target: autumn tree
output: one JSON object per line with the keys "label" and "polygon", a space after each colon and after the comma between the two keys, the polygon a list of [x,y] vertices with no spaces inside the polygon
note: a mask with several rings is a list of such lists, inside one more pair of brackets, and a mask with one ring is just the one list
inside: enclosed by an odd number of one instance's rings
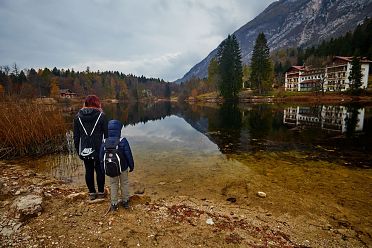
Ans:
{"label": "autumn tree", "polygon": [[243,78],[242,78],[244,86],[246,89],[249,86],[250,87],[249,81],[250,77],[251,71],[250,67],[247,65],[243,65]]}
{"label": "autumn tree", "polygon": [[0,84],[0,95],[2,98],[5,94],[5,90],[2,84]]}
{"label": "autumn tree", "polygon": [[269,49],[267,45],[267,41],[265,36],[262,32],[257,37],[253,51],[251,62],[251,71],[250,80],[253,88],[258,90],[259,94],[261,94],[269,90],[273,79],[273,67],[271,63]]}
{"label": "autumn tree", "polygon": [[53,77],[50,81],[50,96],[53,97],[57,97],[59,94],[60,89],[58,85],[58,79],[55,77]]}
{"label": "autumn tree", "polygon": [[220,83],[221,77],[219,71],[219,67],[218,62],[216,58],[212,58],[209,64],[208,69],[208,75],[207,84],[211,91],[213,91],[217,89],[217,85],[221,84]]}

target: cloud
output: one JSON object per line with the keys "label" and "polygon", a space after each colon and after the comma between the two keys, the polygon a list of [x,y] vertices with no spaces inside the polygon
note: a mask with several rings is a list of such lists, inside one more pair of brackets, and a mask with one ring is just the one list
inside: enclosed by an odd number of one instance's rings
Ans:
{"label": "cloud", "polygon": [[251,0],[118,0],[66,0],[62,1],[54,0],[1,0],[0,5],[0,65],[10,64],[15,62],[22,67],[74,67],[79,68],[88,66],[98,70],[119,70],[123,72],[163,78],[170,81],[181,77],[194,65],[208,55],[226,36],[253,18],[267,6],[272,0],[255,1]]}
{"label": "cloud", "polygon": [[159,57],[149,57],[135,58],[128,60],[99,60],[99,59],[68,66],[67,68],[73,68],[76,70],[85,70],[89,66],[91,71],[98,71],[96,70],[105,71],[117,71],[131,73],[137,75],[146,75],[147,77],[162,78],[163,73],[168,73],[169,77],[172,77],[172,72],[168,72],[169,68],[173,67],[181,60],[182,54],[180,53],[173,53],[171,54],[165,54]]}

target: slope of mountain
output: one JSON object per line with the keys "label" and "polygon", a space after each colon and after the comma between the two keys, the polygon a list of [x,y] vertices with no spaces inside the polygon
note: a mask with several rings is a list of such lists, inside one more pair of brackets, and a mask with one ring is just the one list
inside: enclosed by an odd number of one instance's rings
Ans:
{"label": "slope of mountain", "polygon": [[[242,57],[243,63],[248,64],[250,61],[255,41],[260,32],[264,33],[268,41],[268,45],[271,51],[275,50],[279,48],[297,46],[307,46],[316,44],[325,39],[341,36],[347,32],[352,30],[367,17],[372,17],[372,0],[280,0],[273,3],[268,7],[254,19],[243,26],[234,33],[239,41],[242,52]],[[207,70],[210,60],[217,54],[217,47],[204,59],[182,77],[175,82],[183,82],[188,80],[193,77],[203,78],[207,76]]]}

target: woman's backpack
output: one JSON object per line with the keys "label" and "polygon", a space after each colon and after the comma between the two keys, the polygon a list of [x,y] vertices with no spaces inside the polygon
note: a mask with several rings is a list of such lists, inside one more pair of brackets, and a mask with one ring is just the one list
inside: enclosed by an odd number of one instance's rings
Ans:
{"label": "woman's backpack", "polygon": [[88,160],[97,159],[99,156],[99,151],[96,149],[97,145],[95,140],[95,136],[93,134],[97,124],[102,114],[101,112],[98,117],[90,134],[89,135],[79,116],[78,118],[80,123],[84,131],[85,135],[83,133],[80,137],[79,150],[79,157],[83,160]]}
{"label": "woman's backpack", "polygon": [[115,177],[120,175],[122,171],[121,168],[121,163],[123,163],[124,159],[122,153],[118,150],[121,139],[117,137],[113,138],[112,136],[104,141],[104,155],[103,159],[104,169],[106,175],[111,177]]}

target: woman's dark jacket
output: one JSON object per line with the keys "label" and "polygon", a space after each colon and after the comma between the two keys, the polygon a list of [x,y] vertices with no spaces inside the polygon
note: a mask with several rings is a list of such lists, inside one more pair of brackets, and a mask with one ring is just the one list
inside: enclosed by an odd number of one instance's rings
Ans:
{"label": "woman's dark jacket", "polygon": [[[108,138],[104,141],[107,142],[113,142],[118,139],[122,139],[118,145],[118,151],[120,152],[124,159],[124,163],[121,163],[121,170],[124,171],[129,167],[129,172],[133,171],[134,167],[134,162],[130,146],[126,138],[121,138],[121,132],[123,125],[120,121],[116,120],[110,120],[108,123]],[[100,156],[101,166],[103,166],[104,148],[104,144],[102,144],[100,151]]]}
{"label": "woman's dark jacket", "polygon": [[[79,116],[88,134],[90,134],[101,112],[99,109],[93,108],[81,108],[74,119],[74,127],[73,131],[74,137],[74,145],[77,152],[79,153],[80,149],[79,148],[80,143],[80,139],[82,135],[86,135],[82,126],[78,118]],[[98,121],[94,131],[92,135],[93,137],[95,147],[94,147],[97,152],[97,156],[103,140],[103,139],[108,137],[107,119],[104,113],[102,113]]]}

